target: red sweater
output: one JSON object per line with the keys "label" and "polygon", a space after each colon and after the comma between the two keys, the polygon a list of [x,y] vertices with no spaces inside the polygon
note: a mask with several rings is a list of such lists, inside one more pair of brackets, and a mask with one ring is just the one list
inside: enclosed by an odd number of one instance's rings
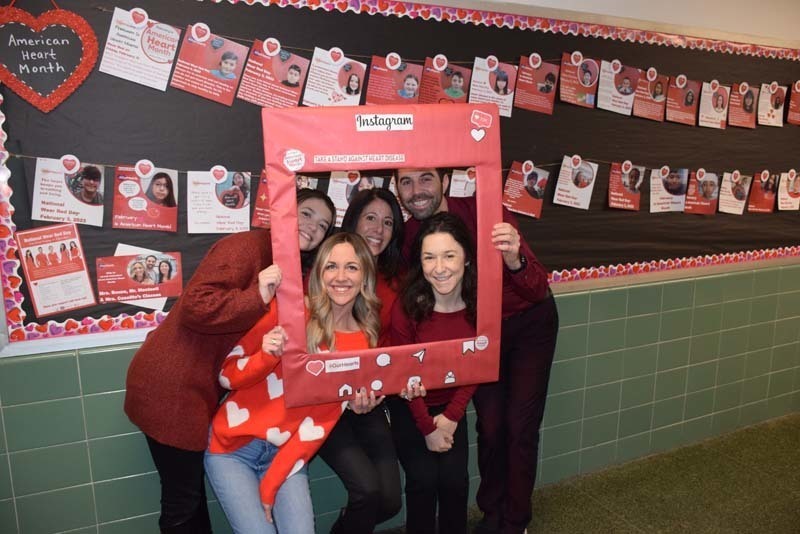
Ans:
{"label": "red sweater", "polygon": [[391,282],[387,282],[383,276],[379,274],[377,277],[376,294],[381,303],[380,316],[380,325],[379,346],[390,346],[390,325],[393,305],[397,297],[396,279]]}
{"label": "red sweater", "polygon": [[[311,460],[339,419],[347,401],[287,409],[284,402],[281,359],[261,350],[263,337],[277,322],[277,306],[273,305],[271,310],[247,333],[231,351],[223,364],[219,377],[219,382],[231,392],[213,418],[209,448],[210,453],[233,452],[255,439],[265,439],[279,448],[260,484],[261,502],[272,505],[282,483]],[[337,350],[352,350],[370,347],[364,332],[335,332]]]}
{"label": "red sweater", "polygon": [[[391,337],[392,345],[401,345],[442,340],[475,337],[475,329],[467,319],[465,310],[448,313],[433,312],[430,318],[419,323],[415,322],[405,314],[401,300],[396,300],[392,310],[391,329]],[[428,407],[447,405],[443,413],[451,421],[458,422],[463,416],[470,400],[478,385],[470,385],[428,391],[426,397],[419,397],[409,402],[409,407],[419,430],[426,436],[437,429],[428,411]]]}
{"label": "red sweater", "polygon": [[181,449],[203,451],[207,447],[209,425],[223,391],[217,380],[222,362],[236,343],[268,310],[259,293],[257,283],[258,273],[272,263],[269,230],[258,229],[226,236],[214,245],[200,264],[178,300],[163,323],[149,334],[130,364],[127,377],[127,389],[124,409],[129,418],[147,435],[161,443]]}

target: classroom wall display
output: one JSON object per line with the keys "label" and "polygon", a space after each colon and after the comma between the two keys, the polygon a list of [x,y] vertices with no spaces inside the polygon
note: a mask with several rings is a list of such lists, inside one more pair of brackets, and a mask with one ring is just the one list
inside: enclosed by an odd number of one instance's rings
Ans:
{"label": "classroom wall display", "polygon": [[[268,210],[262,201],[263,137],[259,105],[237,98],[228,106],[169,87],[164,91],[95,69],[63,104],[46,115],[3,86],[2,91],[3,149],[7,167],[0,170],[0,196],[0,236],[8,294],[6,304],[11,339],[21,340],[89,332],[150,327],[159,323],[165,312],[143,310],[118,302],[99,303],[76,312],[60,312],[40,320],[34,311],[11,229],[26,230],[57,223],[32,218],[36,158],[57,159],[66,153],[102,168],[102,227],[76,222],[93,288],[97,278],[96,258],[114,256],[118,243],[180,253],[184,283],[219,234],[188,234],[188,171],[206,172],[215,164],[251,174],[250,220],[259,207],[258,224],[264,224]],[[501,167],[529,160],[548,173],[553,185],[545,190],[540,219],[519,215],[520,228],[555,281],[797,254],[795,232],[798,212],[745,210],[741,215],[722,213],[703,219],[704,233],[692,231],[700,218],[678,212],[650,213],[651,193],[647,178],[641,183],[639,212],[608,208],[610,163],[629,160],[649,172],[666,164],[677,169],[704,169],[719,176],[738,168],[742,176],[757,176],[764,168],[777,175],[798,167],[796,148],[800,132],[788,117],[783,127],[708,129],[642,118],[630,117],[555,101],[552,115],[517,106],[512,117],[501,118]],[[143,0],[136,3],[152,20],[176,30],[182,39],[198,21],[205,21],[215,36],[224,36],[220,50],[236,42],[248,49],[237,55],[237,68],[243,67],[255,40],[279,39],[281,50],[310,60],[314,48],[340,47],[355,64],[396,52],[404,62],[422,64],[443,54],[448,64],[436,73],[437,103],[458,100],[440,93],[452,88],[453,73],[463,71],[460,100],[467,101],[474,58],[496,57],[499,62],[517,65],[535,51],[545,65],[559,65],[562,53],[580,50],[584,58],[619,62],[641,69],[656,67],[658,78],[684,73],[688,81],[715,78],[726,87],[747,80],[752,88],[776,80],[791,91],[788,113],[797,100],[800,60],[799,51],[590,24],[389,1],[378,3],[356,0],[341,8],[330,2],[277,1],[175,3]],[[115,168],[132,165],[145,158],[166,169],[176,169],[177,231],[112,228]],[[577,154],[599,165],[587,211],[553,204],[557,171],[564,154]],[[59,0],[61,7],[82,17],[106,45],[116,6],[95,7],[80,0]],[[26,0],[25,8],[35,15],[51,8],[49,0]],[[210,70],[221,67],[222,54],[203,64]],[[327,190],[328,179],[314,174],[318,188]],[[369,74],[365,68],[360,90],[369,87]],[[420,82],[420,101],[424,100],[425,71]],[[381,36],[382,49],[377,49],[372,36]]]}

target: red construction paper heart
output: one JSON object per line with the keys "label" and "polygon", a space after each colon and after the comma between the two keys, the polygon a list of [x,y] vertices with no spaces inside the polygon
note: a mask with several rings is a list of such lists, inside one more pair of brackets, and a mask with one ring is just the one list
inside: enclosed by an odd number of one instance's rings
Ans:
{"label": "red construction paper heart", "polygon": [[36,32],[40,32],[51,26],[64,26],[75,32],[83,45],[83,53],[75,70],[53,91],[47,95],[42,95],[26,84],[9,70],[5,65],[0,64],[0,80],[22,98],[46,114],[59,105],[75,91],[86,79],[96,64],[98,53],[98,43],[96,35],[86,20],[75,13],[65,10],[59,9],[48,11],[36,17],[25,11],[12,7],[0,8],[0,26],[12,23],[20,24],[28,27]]}

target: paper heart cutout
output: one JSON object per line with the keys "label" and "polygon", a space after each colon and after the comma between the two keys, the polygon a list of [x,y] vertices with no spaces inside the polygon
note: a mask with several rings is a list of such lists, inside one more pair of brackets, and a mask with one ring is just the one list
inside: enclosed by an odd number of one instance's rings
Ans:
{"label": "paper heart cutout", "polygon": [[528,174],[533,171],[534,165],[532,161],[528,160],[527,160],[523,162],[522,169],[522,170],[524,174]]}
{"label": "paper heart cutout", "polygon": [[338,48],[332,48],[329,52],[330,58],[335,62],[333,63],[338,63],[341,59],[343,56],[343,52]]}
{"label": "paper heart cutout", "polygon": [[287,442],[291,436],[291,432],[287,431],[281,432],[278,427],[272,427],[267,430],[266,435],[266,440],[277,447],[281,446]]}
{"label": "paper heart cutout", "polygon": [[399,54],[392,52],[394,53],[389,53],[386,57],[386,63],[389,68],[394,69],[400,65],[401,61]]}
{"label": "paper heart cutout", "polygon": [[135,324],[133,319],[130,317],[126,317],[128,318],[123,319],[121,323],[120,323],[122,328],[129,329],[134,328]]}
{"label": "paper heart cutout", "polygon": [[324,428],[321,426],[315,425],[313,418],[307,415],[299,426],[298,433],[300,441],[314,441],[322,439],[325,434]]}
{"label": "paper heart cutout", "polygon": [[61,164],[64,169],[68,172],[72,172],[78,168],[80,164],[80,162],[77,157],[67,154],[68,155],[63,155],[60,159]]}
{"label": "paper heart cutout", "polygon": [[764,170],[763,172],[762,170],[760,177],[761,181],[766,181],[769,177],[769,172],[768,170]]}
{"label": "paper heart cutout", "polygon": [[137,173],[141,177],[145,177],[149,175],[153,169],[153,164],[148,160],[140,160],[136,166]]}
{"label": "paper heart cutout", "polygon": [[82,52],[80,60],[72,72],[54,89],[47,94],[41,94],[10,71],[0,61],[0,81],[22,98],[41,111],[47,113],[59,105],[75,91],[85,80],[94,68],[98,54],[98,43],[96,35],[87,21],[75,13],[63,9],[50,10],[36,17],[25,11],[12,7],[0,8],[0,28],[16,23],[27,27],[38,34],[50,27],[64,27],[72,30],[81,42]]}
{"label": "paper heart cutout", "polygon": [[104,331],[108,331],[112,328],[114,323],[112,319],[101,319],[98,323],[98,324]]}
{"label": "paper heart cutout", "polygon": [[202,23],[197,23],[191,26],[191,35],[196,41],[203,42],[210,37],[210,29],[206,24]]}
{"label": "paper heart cutout", "polygon": [[434,58],[433,62],[434,68],[439,71],[443,71],[447,66],[448,62],[446,56],[442,54],[437,54]]}
{"label": "paper heart cutout", "polygon": [[240,425],[249,419],[249,410],[246,408],[239,408],[236,402],[230,401],[225,403],[228,424],[230,429]]}
{"label": "paper heart cutout", "polygon": [[225,170],[220,168],[214,168],[212,171],[212,174],[216,180],[221,180],[226,174]]}
{"label": "paper heart cutout", "polygon": [[347,176],[349,181],[352,183],[356,182],[360,177],[360,173],[353,171],[349,172],[348,172]]}
{"label": "paper heart cutout", "polygon": [[317,376],[323,371],[325,366],[323,361],[319,360],[308,361],[305,367],[308,372],[315,376]]}
{"label": "paper heart cutout", "polygon": [[8,311],[7,312],[7,320],[12,323],[21,323],[23,319],[23,316],[20,309],[15,307]]}
{"label": "paper heart cutout", "polygon": [[470,130],[470,134],[473,139],[477,142],[480,142],[485,137],[486,131],[483,129],[476,129],[474,128]]}
{"label": "paper heart cutout", "polygon": [[148,17],[147,13],[143,9],[139,8],[135,8],[130,11],[131,18],[136,26],[140,25],[146,21]]}
{"label": "paper heart cutout", "polygon": [[78,328],[80,326],[78,322],[72,319],[68,319],[65,324],[65,329],[68,331],[74,330]]}
{"label": "paper heart cutout", "polygon": [[268,375],[266,380],[267,384],[268,394],[271,400],[277,398],[284,394],[283,379],[278,378],[277,374],[273,372]]}
{"label": "paper heart cutout", "polygon": [[268,38],[264,43],[264,51],[269,55],[275,55],[279,53],[281,47],[279,41],[274,38]]}

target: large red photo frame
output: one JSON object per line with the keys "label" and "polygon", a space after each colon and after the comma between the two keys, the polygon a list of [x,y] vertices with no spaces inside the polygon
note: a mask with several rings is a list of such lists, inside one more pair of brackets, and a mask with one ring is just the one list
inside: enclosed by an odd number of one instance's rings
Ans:
{"label": "large red photo frame", "polygon": [[[277,291],[280,324],[287,330],[288,345],[282,358],[287,406],[298,406],[349,399],[361,386],[381,394],[397,394],[416,376],[430,389],[494,381],[498,378],[502,287],[501,255],[491,247],[491,227],[502,220],[501,188],[500,125],[497,108],[494,104],[454,104],[450,105],[407,105],[327,108],[263,109],[265,165],[271,205],[273,261],[282,267],[283,280]],[[476,199],[478,215],[478,311],[475,338],[335,353],[307,354],[305,347],[305,320],[298,240],[295,185],[295,172],[309,172],[402,168],[475,167],[478,182]]]}

